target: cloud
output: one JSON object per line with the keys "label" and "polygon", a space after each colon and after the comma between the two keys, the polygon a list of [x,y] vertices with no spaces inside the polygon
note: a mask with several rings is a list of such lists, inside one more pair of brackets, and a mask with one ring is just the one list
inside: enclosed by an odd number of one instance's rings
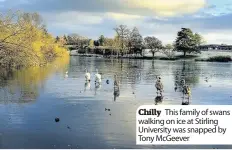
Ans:
{"label": "cloud", "polygon": [[118,24],[124,24],[131,28],[137,26],[142,36],[153,35],[161,39],[165,43],[170,43],[175,40],[177,31],[182,27],[186,27],[190,28],[195,32],[201,33],[209,43],[217,42],[218,43],[232,43],[232,39],[228,33],[232,33],[232,29],[230,25],[232,23],[230,19],[232,16],[232,6],[230,0],[221,1],[217,0],[139,0],[65,0],[20,0],[16,2],[15,0],[0,0],[0,10],[3,11],[8,9],[29,11],[30,12],[39,12],[43,17],[47,25],[49,31],[56,35],[72,33],[77,33],[92,38],[96,38],[102,34],[109,37],[113,37],[115,33],[113,30]]}
{"label": "cloud", "polygon": [[110,13],[106,13],[105,16],[111,19],[117,20],[118,21],[125,20],[129,20],[138,19],[142,18],[142,16],[136,15],[132,15],[120,13],[114,13],[108,12]]}
{"label": "cloud", "polygon": [[[49,12],[54,11],[59,12],[70,11],[93,12],[91,13],[98,12],[105,13],[110,12],[115,13],[119,13],[135,15],[148,15],[155,16],[153,15],[164,16],[171,16],[194,13],[205,6],[205,0],[191,0],[193,1],[187,0],[112,0],[84,0],[86,1],[78,0],[65,0],[67,1],[59,0],[30,0],[30,4],[28,0],[21,0],[17,3],[20,3],[20,7],[23,7],[25,10]],[[5,7],[10,6],[15,3],[14,0],[8,0]],[[15,9],[18,7],[14,5]]]}
{"label": "cloud", "polygon": [[103,19],[98,13],[98,15],[94,15],[90,13],[85,12],[71,11],[66,11],[68,12],[57,13],[42,13],[43,17],[47,22],[52,23],[52,22],[66,24],[87,25],[97,24],[102,23]]}
{"label": "cloud", "polygon": [[168,16],[168,17],[172,16],[189,14],[194,13],[201,9],[202,8],[206,5],[206,1],[204,0],[196,0],[192,1],[188,0],[125,0],[129,3],[130,2],[132,3],[132,7],[146,9],[151,11],[155,13],[156,15],[161,16]]}
{"label": "cloud", "polygon": [[208,44],[232,44],[232,29],[227,30],[229,29],[225,30],[218,30],[206,32],[203,32],[202,34],[207,41]]}

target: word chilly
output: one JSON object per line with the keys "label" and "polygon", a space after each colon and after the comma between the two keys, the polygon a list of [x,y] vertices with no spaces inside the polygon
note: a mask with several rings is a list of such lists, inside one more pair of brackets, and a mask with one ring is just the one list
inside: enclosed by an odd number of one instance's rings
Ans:
{"label": "word chilly", "polygon": [[161,115],[161,111],[160,110],[152,109],[147,109],[149,110],[145,109],[140,109],[138,112],[139,115],[154,115],[158,117]]}

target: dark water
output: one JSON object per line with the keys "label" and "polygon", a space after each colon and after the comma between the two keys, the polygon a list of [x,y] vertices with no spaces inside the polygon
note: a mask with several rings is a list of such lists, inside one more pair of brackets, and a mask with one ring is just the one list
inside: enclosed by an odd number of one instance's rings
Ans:
{"label": "dark water", "polygon": [[[182,95],[178,87],[175,93],[175,84],[179,86],[181,79],[185,79],[187,84],[190,85],[192,92],[191,104],[204,105],[210,104],[217,105],[232,104],[232,68],[230,63],[202,63],[190,61],[179,61],[175,62],[169,61],[135,60],[118,60],[97,58],[72,57],[68,60],[58,61],[52,65],[42,68],[32,68],[23,70],[10,74],[3,74],[0,80],[0,148],[189,148],[189,146],[136,146],[135,112],[140,105],[147,104],[155,104],[154,100],[156,96],[156,90],[154,85],[156,75],[161,75],[164,86],[164,100],[162,104],[180,105],[182,101]],[[101,87],[95,87],[94,83],[86,84],[84,78],[85,68],[89,69],[92,74],[92,82],[97,67],[103,78]],[[113,76],[116,72],[120,81],[120,93],[119,97],[114,97],[113,80]],[[232,146],[193,146],[190,148],[232,148]],[[60,122],[55,122],[56,117],[60,117]],[[108,107],[111,111],[104,111]],[[205,77],[208,77],[208,82],[205,81]],[[68,76],[64,75],[68,70]],[[109,79],[109,85],[105,82]]]}

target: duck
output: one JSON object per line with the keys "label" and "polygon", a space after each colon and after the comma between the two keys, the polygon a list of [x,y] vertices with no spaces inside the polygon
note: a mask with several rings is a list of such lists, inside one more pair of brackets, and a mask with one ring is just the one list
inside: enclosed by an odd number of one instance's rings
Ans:
{"label": "duck", "polygon": [[109,84],[109,80],[107,78],[106,83]]}
{"label": "duck", "polygon": [[90,82],[91,75],[90,74],[86,68],[85,67],[86,74],[85,72],[85,77],[86,81]]}
{"label": "duck", "polygon": [[95,77],[95,83],[99,83],[100,85],[101,81],[101,74],[98,73],[98,69],[96,69],[97,74],[96,72]]}

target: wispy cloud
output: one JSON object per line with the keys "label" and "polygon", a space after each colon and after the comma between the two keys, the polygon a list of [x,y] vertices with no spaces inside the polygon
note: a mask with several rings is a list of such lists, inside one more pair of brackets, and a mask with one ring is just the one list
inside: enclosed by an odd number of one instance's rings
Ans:
{"label": "wispy cloud", "polygon": [[43,14],[45,20],[50,23],[59,23],[73,25],[73,24],[80,25],[89,25],[102,23],[103,19],[101,16],[101,14],[94,14],[86,12],[70,11],[66,11],[68,12],[57,13],[53,12],[49,13],[42,13],[42,16]]}

